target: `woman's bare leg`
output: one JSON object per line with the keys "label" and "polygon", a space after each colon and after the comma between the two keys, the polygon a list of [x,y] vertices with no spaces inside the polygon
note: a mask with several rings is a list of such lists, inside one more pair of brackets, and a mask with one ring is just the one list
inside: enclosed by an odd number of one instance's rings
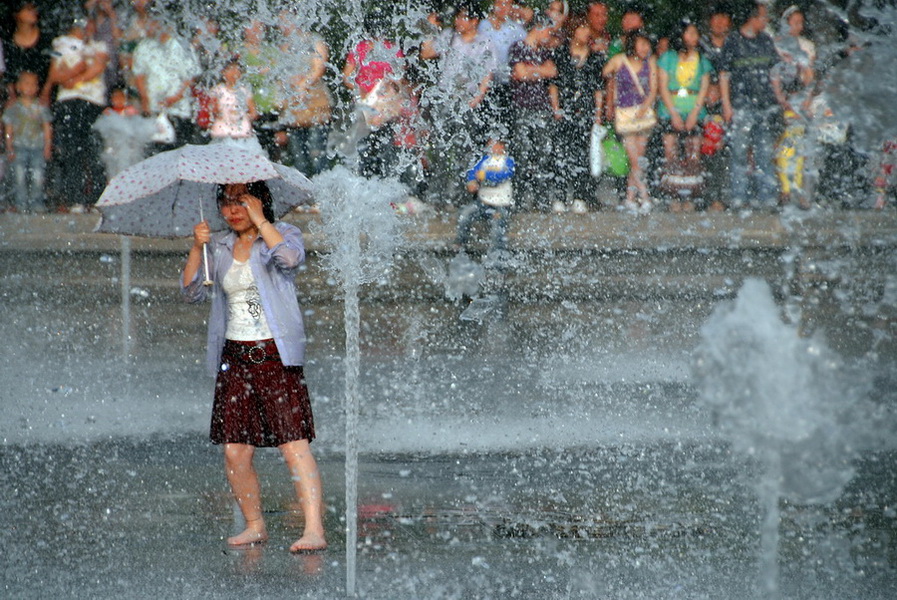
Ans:
{"label": "woman's bare leg", "polygon": [[624,135],[623,143],[630,161],[629,188],[627,191],[627,196],[634,191],[637,191],[642,204],[650,202],[647,187],[643,179],[642,166],[642,162],[645,154],[647,143],[647,136],[642,134]]}
{"label": "woman's bare leg", "polygon": [[262,514],[260,487],[258,477],[253,465],[254,447],[246,444],[224,444],[224,450],[226,474],[233,493],[246,523],[246,529],[238,535],[228,538],[227,543],[232,546],[239,546],[266,541],[268,536]]}
{"label": "woman's bare leg", "polygon": [[638,158],[637,145],[634,140],[635,136],[631,135],[623,135],[622,142],[628,158],[630,167],[627,179],[626,201],[634,203],[638,192]]}
{"label": "woman's bare leg", "polygon": [[667,172],[669,172],[670,168],[678,161],[679,149],[678,139],[675,133],[663,133],[663,143],[664,147]]}
{"label": "woman's bare leg", "polygon": [[319,471],[307,440],[298,440],[279,446],[289,470],[303,511],[305,525],[302,537],[290,547],[290,552],[296,552],[322,550],[328,546],[324,535],[323,518],[323,499],[322,488]]}

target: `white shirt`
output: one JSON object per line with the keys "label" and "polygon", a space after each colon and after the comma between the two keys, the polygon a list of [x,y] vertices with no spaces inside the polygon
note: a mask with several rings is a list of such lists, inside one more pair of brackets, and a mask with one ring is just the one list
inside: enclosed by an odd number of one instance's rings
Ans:
{"label": "white shirt", "polygon": [[[97,55],[108,55],[108,49],[106,43],[101,41],[84,41],[78,38],[66,35],[55,38],[52,44],[54,53],[53,63],[71,67],[83,61],[89,64],[97,59]],[[74,99],[85,100],[97,105],[106,106],[106,88],[103,71],[92,80],[79,83],[72,88],[57,87],[57,101],[64,101]]]}
{"label": "white shirt", "polygon": [[498,53],[492,40],[478,33],[472,41],[467,42],[452,29],[447,29],[440,34],[435,43],[435,49],[440,55],[440,87],[442,92],[450,95],[461,94],[468,96],[460,99],[465,101],[479,95],[479,85],[485,77],[496,72],[498,65]]}
{"label": "white shirt", "polygon": [[170,38],[164,43],[155,38],[141,40],[133,54],[133,74],[145,76],[150,111],[154,113],[165,112],[171,115],[182,118],[191,118],[193,114],[191,96],[189,92],[185,92],[180,100],[165,110],[161,102],[166,98],[175,95],[183,86],[185,82],[200,75],[201,71],[198,60],[192,48],[186,47],[174,38]]}
{"label": "white shirt", "polygon": [[234,260],[230,268],[225,275],[222,282],[222,287],[226,295],[228,316],[225,335],[226,339],[238,341],[252,341],[270,339],[274,337],[268,325],[262,305],[260,293],[254,278],[248,261],[241,262]]}
{"label": "white shirt", "polygon": [[495,82],[506,83],[510,80],[510,71],[508,65],[510,48],[515,42],[523,40],[526,36],[526,31],[522,24],[510,19],[506,20],[499,29],[495,29],[489,19],[482,19],[478,27],[478,34],[491,40],[496,50],[497,64],[495,72]]}

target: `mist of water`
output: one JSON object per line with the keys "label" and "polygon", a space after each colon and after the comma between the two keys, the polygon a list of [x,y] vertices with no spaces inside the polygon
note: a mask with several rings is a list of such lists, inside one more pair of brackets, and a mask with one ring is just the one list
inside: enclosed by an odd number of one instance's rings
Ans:
{"label": "mist of water", "polygon": [[330,246],[330,252],[324,259],[325,267],[338,281],[343,293],[346,340],[345,350],[346,476],[346,590],[348,597],[355,597],[356,581],[356,556],[358,512],[357,506],[359,383],[360,358],[359,335],[360,328],[359,289],[362,285],[376,281],[387,274],[393,262],[393,256],[400,243],[399,221],[391,205],[405,197],[406,191],[402,185],[394,181],[361,178],[342,166],[315,177],[315,195],[322,207],[322,230]]}
{"label": "mist of water", "polygon": [[761,468],[757,489],[762,510],[760,566],[762,589],[766,598],[778,597],[778,553],[780,502],[782,498],[801,503],[828,503],[837,499],[853,476],[854,445],[846,419],[859,401],[858,392],[842,365],[820,340],[801,338],[796,326],[783,323],[768,284],[762,280],[748,279],[734,301],[718,307],[702,328],[696,373],[703,405],[713,413],[716,425],[738,451],[759,460]]}

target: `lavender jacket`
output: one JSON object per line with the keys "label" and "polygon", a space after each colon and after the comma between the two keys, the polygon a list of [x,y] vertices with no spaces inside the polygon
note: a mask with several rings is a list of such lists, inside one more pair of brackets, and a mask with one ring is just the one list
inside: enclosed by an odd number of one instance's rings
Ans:
{"label": "lavender jacket", "polygon": [[[288,366],[303,366],[306,341],[301,312],[296,294],[295,279],[298,268],[305,258],[305,251],[301,231],[293,225],[279,222],[274,225],[284,238],[283,242],[269,249],[262,239],[258,238],[251,247],[249,263],[258,288],[264,312],[283,363]],[[213,235],[208,247],[210,276],[216,285],[209,287],[202,285],[204,269],[202,265],[193,279],[185,287],[181,281],[183,295],[188,302],[195,303],[203,301],[210,295],[212,300],[208,331],[207,368],[210,375],[214,377],[219,370],[227,323],[227,308],[226,297],[220,285],[225,275],[233,263],[233,247],[237,236],[231,231]]]}

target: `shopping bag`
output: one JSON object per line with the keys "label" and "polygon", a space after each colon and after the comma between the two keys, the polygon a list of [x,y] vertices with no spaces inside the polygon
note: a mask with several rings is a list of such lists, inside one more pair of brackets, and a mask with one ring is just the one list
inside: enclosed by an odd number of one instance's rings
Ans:
{"label": "shopping bag", "polygon": [[167,117],[165,113],[160,113],[156,119],[154,125],[155,129],[151,139],[154,142],[165,144],[173,144],[176,140],[176,136],[174,128],[170,121]]}
{"label": "shopping bag", "polygon": [[590,146],[590,175],[593,177],[600,177],[604,170],[604,152],[602,143],[607,134],[607,129],[599,124],[595,123],[591,129]]}
{"label": "shopping bag", "polygon": [[602,142],[603,150],[603,159],[605,172],[616,177],[623,177],[629,174],[629,166],[628,157],[622,144],[612,130],[608,130]]}

